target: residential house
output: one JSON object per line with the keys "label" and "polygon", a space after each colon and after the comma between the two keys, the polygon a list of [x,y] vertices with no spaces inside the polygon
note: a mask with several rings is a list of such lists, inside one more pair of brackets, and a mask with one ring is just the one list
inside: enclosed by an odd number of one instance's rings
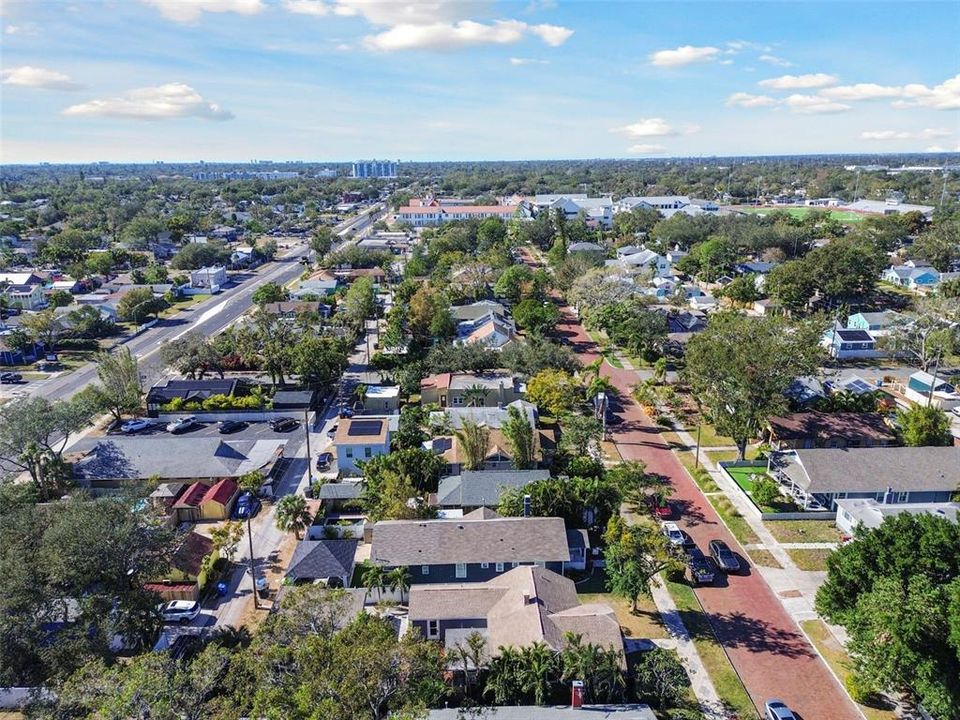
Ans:
{"label": "residential house", "polygon": [[292,300],[301,300],[305,298],[312,297],[323,298],[334,294],[339,286],[339,281],[335,278],[331,279],[313,279],[301,281],[298,287],[290,291],[289,295]]}
{"label": "residential house", "polygon": [[875,338],[887,334],[891,327],[903,323],[905,319],[903,315],[892,310],[886,310],[878,312],[858,312],[847,317],[847,329],[852,329],[869,331]]}
{"label": "residential house", "polygon": [[518,470],[510,468],[492,471],[476,471],[464,470],[458,475],[448,475],[440,479],[434,505],[441,508],[461,508],[467,513],[482,507],[497,508],[502,494],[505,490],[521,488],[532,482],[548,479],[551,471],[543,469]]}
{"label": "residential house", "polygon": [[148,412],[152,417],[156,417],[161,407],[168,404],[175,399],[180,399],[184,401],[203,401],[215,395],[222,395],[233,396],[237,388],[238,380],[234,378],[207,378],[200,380],[167,380],[162,383],[155,384],[147,393],[146,404]]}
{"label": "residential house", "polygon": [[949,411],[960,406],[960,393],[954,385],[945,379],[937,377],[923,371],[917,371],[910,376],[903,394],[912,402],[924,405],[931,404],[945,411]]}
{"label": "residential house", "polygon": [[[517,400],[523,399],[526,394],[526,384],[508,370],[499,369],[475,373],[443,373],[429,376],[423,379],[420,384],[421,404],[438,404],[441,408],[473,405],[482,405],[488,407],[504,406]],[[480,392],[481,387],[485,392],[481,399]]]}
{"label": "residential house", "polygon": [[354,572],[356,552],[360,540],[352,539],[304,539],[299,542],[290,561],[286,575],[287,579],[297,584],[321,582],[328,587],[349,587]]}
{"label": "residential house", "polygon": [[226,268],[222,266],[211,266],[192,271],[190,275],[191,288],[205,288],[213,291],[224,286],[227,281],[227,277]]}
{"label": "residential house", "polygon": [[506,307],[500,303],[490,300],[482,300],[469,304],[450,307],[451,316],[456,323],[465,322],[474,322],[491,314],[498,315],[502,317],[506,317],[508,313]]}
{"label": "residential house", "polygon": [[42,342],[36,341],[28,343],[26,349],[16,349],[11,347],[6,343],[5,338],[11,331],[0,321],[0,366],[7,366],[18,365],[32,362],[43,356],[44,350],[44,346]]}
{"label": "residential house", "polygon": [[286,439],[254,439],[224,440],[218,436],[208,437],[132,436],[112,435],[107,437],[82,439],[73,446],[70,452],[81,456],[74,464],[74,476],[82,485],[90,487],[115,487],[126,481],[157,478],[162,481],[192,483],[200,480],[209,486],[222,478],[238,478],[251,471],[258,470],[265,476],[269,475],[278,460],[282,458]]}
{"label": "residential house", "polygon": [[389,386],[383,385],[370,385],[366,387],[366,392],[363,401],[363,410],[364,414],[370,413],[377,414],[391,414],[399,412],[399,406],[400,386],[396,385]]}
{"label": "residential house", "polygon": [[877,349],[876,339],[868,330],[833,328],[825,332],[821,343],[828,351],[831,356],[838,359],[871,358],[881,356],[883,352]]}
{"label": "residential house", "polygon": [[606,249],[598,244],[591,242],[577,242],[569,245],[567,249],[568,254],[585,252],[590,253],[597,253],[606,255]]}
{"label": "residential house", "polygon": [[515,340],[516,336],[515,324],[509,317],[492,312],[471,321],[463,321],[457,324],[457,343],[464,344],[481,344],[493,349],[499,350]]}
{"label": "residential house", "polygon": [[159,595],[163,601],[178,600],[198,600],[200,588],[198,582],[201,578],[204,559],[216,550],[210,538],[190,530],[182,536],[177,547],[172,556],[170,568],[162,577],[153,578],[144,584],[144,588]]}
{"label": "residential house", "polygon": [[[460,474],[468,460],[459,437],[455,435],[435,437],[424,443],[424,447],[442,456],[446,463],[448,473],[452,475]],[[488,447],[483,460],[482,470],[507,470],[514,467],[513,454],[510,444],[500,429],[489,428]],[[533,432],[534,459],[537,464],[549,464],[556,450],[556,433],[551,429],[537,428]]]}
{"label": "residential house", "polygon": [[537,406],[524,400],[515,400],[504,407],[468,406],[449,407],[444,410],[432,412],[430,416],[430,425],[442,425],[448,422],[451,429],[461,429],[465,421],[469,421],[487,426],[492,429],[500,429],[509,417],[509,408],[514,407],[525,417],[532,427],[536,428],[539,420]]}
{"label": "residential house", "polygon": [[223,478],[212,485],[208,485],[202,482],[195,482],[184,491],[172,506],[178,522],[218,521],[228,519],[239,491],[238,484],[229,478]]}
{"label": "residential house", "polygon": [[879,502],[907,503],[949,502],[960,485],[960,447],[878,447],[872,448],[820,449],[802,449],[772,454],[769,463],[770,470],[803,507],[836,509],[836,501],[848,498],[873,498]]}
{"label": "residential house", "polygon": [[33,272],[0,272],[0,286],[44,285],[45,281],[43,277]]}
{"label": "residential house", "polygon": [[[650,250],[633,246],[628,246],[617,250],[617,261],[622,267],[639,270],[649,270],[659,277],[672,275],[672,268],[666,257]],[[629,250],[636,250],[636,252],[625,252]]]}
{"label": "residential house", "polygon": [[960,520],[960,503],[907,503],[899,504],[884,503],[872,498],[863,499],[844,499],[836,501],[837,511],[835,523],[840,532],[851,538],[855,537],[858,529],[872,530],[878,528],[887,517],[894,517],[903,513],[915,515],[927,514],[946,519],[955,524]]}
{"label": "residential house", "polygon": [[835,413],[805,412],[767,418],[767,441],[775,450],[821,448],[841,448],[854,447],[858,448],[881,447],[898,444],[896,433],[889,427],[880,413],[839,412]]}
{"label": "residential house", "polygon": [[370,560],[385,568],[408,567],[413,584],[439,583],[458,581],[474,583],[487,581],[520,565],[536,565],[561,574],[571,558],[563,518],[525,517],[501,517],[487,509],[481,509],[454,520],[397,520],[376,522],[373,527]]}
{"label": "residential house", "polygon": [[[599,705],[589,704],[578,707],[570,706],[490,706],[483,709],[484,720],[581,720],[585,715],[604,720],[657,720],[657,716],[648,704],[629,703],[613,705],[607,704]],[[427,720],[461,720],[464,713],[462,709],[445,708],[428,710]]]}
{"label": "residential house", "polygon": [[328,318],[332,311],[332,306],[316,301],[281,301],[279,302],[267,303],[262,306],[263,311],[269,314],[284,318],[295,318],[301,315],[316,315],[322,318]]}
{"label": "residential house", "polygon": [[523,565],[484,582],[448,584],[417,584],[410,589],[409,620],[428,639],[437,641],[451,649],[464,642],[469,633],[478,632],[486,639],[487,652],[491,658],[497,657],[504,648],[524,648],[536,643],[543,643],[556,653],[566,648],[570,635],[578,636],[582,642],[623,653],[623,643],[620,625],[612,608],[604,604],[580,604],[574,582],[548,569]]}
{"label": "residential house", "polygon": [[933,288],[940,282],[940,274],[935,268],[928,266],[921,266],[901,265],[899,266],[892,266],[883,271],[881,278],[885,281],[914,291]]}
{"label": "residential house", "polygon": [[356,462],[366,460],[389,453],[392,434],[398,430],[398,415],[367,416],[339,419],[337,430],[333,440],[338,469],[341,474],[356,473],[358,469]]}
{"label": "residential house", "polygon": [[320,486],[317,496],[320,502],[320,508],[324,517],[332,514],[355,513],[360,508],[365,486],[363,482],[357,481],[328,482]]}
{"label": "residential house", "polygon": [[43,286],[38,284],[33,285],[23,284],[12,284],[0,287],[0,295],[6,298],[11,306],[30,311],[40,309],[46,305],[46,298],[44,292]]}
{"label": "residential house", "polygon": [[794,406],[801,407],[809,404],[826,397],[826,391],[823,384],[818,378],[812,376],[796,377],[784,393]]}

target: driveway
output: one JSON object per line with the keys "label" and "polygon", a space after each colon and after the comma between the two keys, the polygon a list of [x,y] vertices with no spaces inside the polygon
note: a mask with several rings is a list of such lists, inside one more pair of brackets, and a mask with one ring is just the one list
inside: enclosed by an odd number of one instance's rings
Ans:
{"label": "driveway", "polygon": [[[783,699],[805,720],[863,720],[858,711],[757,570],[746,563],[746,555],[660,435],[658,430],[631,398],[630,390],[639,379],[634,371],[614,368],[605,363],[600,371],[619,388],[623,401],[618,423],[610,426],[612,437],[623,459],[644,461],[649,471],[668,479],[674,489],[673,502],[683,515],[679,523],[704,551],[711,539],[721,539],[737,551],[747,568],[743,574],[730,576],[713,587],[696,588],[696,593],[718,637],[756,706],[761,707],[766,699],[776,697]],[[577,321],[571,308],[563,308],[563,317],[557,331],[571,341],[573,349],[585,364],[599,357],[598,349]]]}

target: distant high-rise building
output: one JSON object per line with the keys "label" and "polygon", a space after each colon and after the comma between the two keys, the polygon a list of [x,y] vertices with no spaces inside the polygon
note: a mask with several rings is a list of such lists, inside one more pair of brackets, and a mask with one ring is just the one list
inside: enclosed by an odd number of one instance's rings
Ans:
{"label": "distant high-rise building", "polygon": [[398,162],[386,160],[370,160],[368,161],[360,161],[353,163],[352,170],[352,176],[356,178],[392,178],[397,177]]}

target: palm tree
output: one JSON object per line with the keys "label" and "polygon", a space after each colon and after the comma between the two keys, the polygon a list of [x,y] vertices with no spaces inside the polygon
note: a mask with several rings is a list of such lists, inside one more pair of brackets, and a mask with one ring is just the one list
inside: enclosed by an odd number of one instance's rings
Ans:
{"label": "palm tree", "polygon": [[486,645],[486,639],[479,632],[473,631],[466,638],[466,644],[457,643],[454,647],[462,665],[464,674],[464,687],[466,695],[470,696],[470,688],[479,677],[481,668],[484,663],[484,653]]}
{"label": "palm tree", "polygon": [[384,580],[387,584],[390,590],[394,592],[399,591],[400,597],[400,603],[403,604],[405,593],[409,592],[411,584],[411,576],[406,566],[397,566],[386,574]]}
{"label": "palm tree", "polygon": [[600,369],[604,361],[603,356],[600,356],[592,362],[585,366],[581,372],[582,373],[585,384],[589,385],[590,381],[600,376]]}
{"label": "palm tree", "polygon": [[355,406],[358,406],[362,408],[366,398],[368,390],[367,386],[364,384],[358,384],[354,389],[353,393],[355,400]]}
{"label": "palm tree", "polygon": [[365,600],[373,590],[378,590],[378,599],[381,597],[387,586],[387,575],[382,567],[374,563],[369,560],[365,560],[361,567],[361,583],[366,589]]}
{"label": "palm tree", "polygon": [[591,400],[601,393],[603,393],[608,396],[617,394],[618,390],[611,380],[607,377],[597,375],[591,380],[587,387],[587,397]]}
{"label": "palm tree", "polygon": [[534,704],[540,706],[544,704],[545,700],[551,689],[551,677],[556,671],[555,655],[553,650],[543,642],[537,642],[532,645],[524,647],[520,652],[521,666],[521,683],[524,690],[533,696]]}
{"label": "palm tree", "polygon": [[497,656],[493,658],[489,664],[489,672],[484,692],[493,696],[494,701],[497,705],[516,704],[522,700],[524,691],[522,680],[522,661],[520,653],[515,648],[500,646]]}
{"label": "palm tree", "polygon": [[463,391],[462,396],[465,406],[470,407],[481,407],[485,406],[488,390],[484,385],[475,384],[468,387]]}
{"label": "palm tree", "polygon": [[513,467],[517,469],[527,469],[533,467],[536,461],[535,454],[534,431],[529,419],[515,406],[510,406],[508,410],[508,419],[502,423],[501,431],[510,446]]}
{"label": "palm tree", "polygon": [[475,470],[482,469],[486,458],[489,446],[489,429],[484,425],[476,423],[470,420],[464,420],[461,429],[455,430],[454,434],[460,445],[464,468],[468,470]]}
{"label": "palm tree", "polygon": [[276,507],[275,522],[277,528],[285,532],[294,532],[298,540],[302,538],[302,532],[312,524],[312,516],[307,506],[306,499],[301,495],[294,494],[284,496],[279,500]]}
{"label": "palm tree", "polygon": [[666,358],[661,357],[656,360],[653,367],[653,378],[658,383],[663,383],[666,377],[667,365]]}

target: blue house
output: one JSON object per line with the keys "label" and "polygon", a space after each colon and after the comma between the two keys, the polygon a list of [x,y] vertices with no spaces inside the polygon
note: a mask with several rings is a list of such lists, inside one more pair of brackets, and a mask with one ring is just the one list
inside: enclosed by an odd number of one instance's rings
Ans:
{"label": "blue house", "polygon": [[498,576],[519,565],[535,565],[562,574],[571,557],[564,520],[560,518],[528,517],[503,517],[484,507],[457,519],[447,520],[402,520],[377,522],[373,528],[370,560],[388,570],[400,566],[408,568],[412,583],[482,582]]}
{"label": "blue house", "polygon": [[903,320],[903,316],[896,312],[891,310],[886,310],[879,312],[861,312],[848,316],[847,323],[847,329],[862,330],[869,331],[872,333],[882,332],[887,330],[892,326],[899,323]]}
{"label": "blue house", "polygon": [[878,351],[875,337],[868,330],[834,328],[825,332],[821,344],[826,347],[830,355],[838,359],[877,357],[881,353]]}
{"label": "blue house", "polygon": [[882,279],[893,284],[913,290],[924,288],[932,288],[940,282],[940,274],[935,268],[926,266],[916,267],[909,265],[892,266],[883,272]]}

